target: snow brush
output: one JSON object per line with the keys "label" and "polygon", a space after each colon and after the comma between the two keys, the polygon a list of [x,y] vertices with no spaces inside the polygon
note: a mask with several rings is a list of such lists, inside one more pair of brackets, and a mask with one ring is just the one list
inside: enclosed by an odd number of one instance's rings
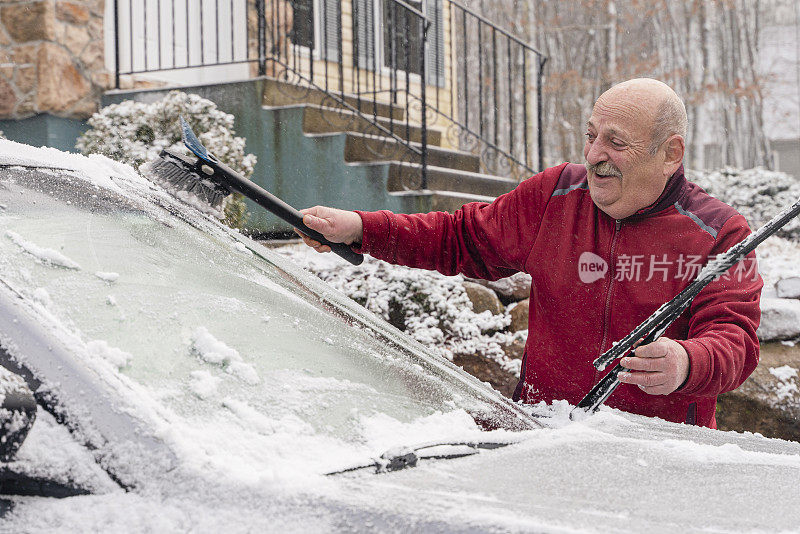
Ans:
{"label": "snow brush", "polygon": [[[690,305],[694,297],[710,283],[720,277],[730,268],[743,259],[767,238],[771,236],[800,213],[800,198],[795,203],[785,209],[756,231],[707,263],[694,280],[677,295],[657,309],[654,313],[594,361],[593,365],[598,370],[604,369],[613,361],[626,355],[640,345],[645,345],[656,341],[666,330]],[[571,412],[570,419],[577,419],[583,412],[593,413],[604,403],[620,384],[618,374],[628,370],[618,363],[604,378],[599,381]]]}
{"label": "snow brush", "polygon": [[183,191],[193,194],[201,201],[216,209],[220,208],[225,199],[235,191],[255,202],[316,241],[329,246],[333,252],[354,265],[363,263],[363,255],[355,252],[346,244],[330,242],[318,232],[307,227],[303,222],[303,215],[291,206],[251,181],[242,176],[223,163],[206,149],[194,133],[186,120],[182,116],[180,120],[183,143],[195,157],[185,156],[165,148],[149,167],[150,173],[163,182],[171,189],[179,192]]}

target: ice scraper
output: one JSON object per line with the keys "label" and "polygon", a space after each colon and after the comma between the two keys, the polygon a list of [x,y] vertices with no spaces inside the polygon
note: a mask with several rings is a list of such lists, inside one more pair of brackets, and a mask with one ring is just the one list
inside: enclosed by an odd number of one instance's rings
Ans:
{"label": "ice scraper", "polygon": [[[645,345],[656,341],[690,304],[695,296],[704,288],[755,249],[759,244],[772,235],[800,213],[800,199],[785,209],[756,231],[732,247],[726,252],[709,261],[694,280],[676,296],[656,310],[653,314],[593,362],[596,369],[602,370],[615,360],[624,356],[640,345]],[[583,412],[593,413],[606,401],[620,383],[618,377],[619,373],[626,370],[619,362],[604,378],[600,380],[578,404],[571,414],[572,418]]]}
{"label": "ice scraper", "polygon": [[312,238],[331,247],[332,251],[356,266],[363,262],[363,255],[354,252],[347,244],[330,242],[319,233],[307,227],[302,221],[303,215],[288,204],[238,173],[223,163],[205,148],[194,133],[186,120],[181,116],[181,129],[184,144],[195,157],[181,155],[169,149],[163,149],[159,156],[150,166],[150,173],[168,185],[171,189],[192,193],[199,199],[215,208],[219,208],[227,196],[234,192],[244,195]]}

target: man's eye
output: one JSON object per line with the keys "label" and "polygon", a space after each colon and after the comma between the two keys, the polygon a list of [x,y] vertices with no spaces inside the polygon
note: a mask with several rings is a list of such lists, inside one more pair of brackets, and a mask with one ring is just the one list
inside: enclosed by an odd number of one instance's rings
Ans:
{"label": "man's eye", "polygon": [[612,146],[613,146],[616,148],[623,148],[627,145],[625,143],[619,140],[615,139],[611,141]]}
{"label": "man's eye", "polygon": [[588,141],[593,142],[595,139],[595,135],[589,132],[588,132],[584,135],[586,135]]}

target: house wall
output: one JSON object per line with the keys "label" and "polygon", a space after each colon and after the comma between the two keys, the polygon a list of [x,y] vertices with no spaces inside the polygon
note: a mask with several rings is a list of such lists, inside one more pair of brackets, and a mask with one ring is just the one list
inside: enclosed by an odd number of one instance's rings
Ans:
{"label": "house wall", "polygon": [[72,119],[85,119],[97,110],[102,92],[111,87],[112,77],[105,67],[103,32],[105,0],[29,0],[25,1],[4,1],[0,7],[0,119],[22,119],[45,113]]}
{"label": "house wall", "polygon": [[[388,90],[391,83],[388,69],[381,69],[380,64],[374,78],[372,70],[359,69],[358,74],[354,67],[352,14],[353,6],[352,0],[342,0],[342,43],[343,85],[345,93],[353,94],[357,92],[366,93],[372,91]],[[455,118],[457,111],[457,92],[450,74],[452,70],[451,62],[452,56],[450,24],[450,3],[443,2],[442,24],[444,85],[440,87],[431,83],[426,84],[426,99],[444,114]],[[338,64],[332,60],[328,62],[326,74],[326,62],[317,58],[313,62],[314,82],[324,88],[326,77],[329,89],[338,91],[340,81]],[[292,44],[282,43],[292,63],[298,58],[298,69],[306,78],[311,76],[311,68],[307,50],[303,47],[296,52]],[[419,123],[421,119],[421,107],[412,99],[407,103],[405,99],[405,92],[397,93],[400,100],[396,103],[405,108],[407,104],[411,121]],[[435,127],[446,131],[452,123],[442,116],[428,112],[428,127]],[[267,61],[267,76],[283,76],[283,66]],[[409,82],[409,89],[412,95],[421,95],[421,85],[417,76],[411,75]],[[456,148],[458,141],[457,136],[446,136],[442,138],[444,147]],[[378,93],[376,100],[387,103],[391,100],[388,92]],[[258,29],[256,21],[254,17],[250,23],[251,34]],[[404,77],[397,82],[401,89],[405,90],[406,82]],[[376,31],[382,31],[379,25]]]}

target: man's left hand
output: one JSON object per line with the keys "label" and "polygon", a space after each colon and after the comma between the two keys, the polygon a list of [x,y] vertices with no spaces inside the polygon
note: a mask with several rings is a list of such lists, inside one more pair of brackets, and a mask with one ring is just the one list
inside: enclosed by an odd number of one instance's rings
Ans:
{"label": "man's left hand", "polygon": [[619,373],[619,380],[624,383],[638,385],[644,392],[654,395],[666,395],[673,392],[681,386],[687,378],[689,370],[689,360],[687,352],[680,344],[670,338],[661,338],[655,342],[635,348],[634,356],[628,356],[621,359],[621,365],[630,370]]}

